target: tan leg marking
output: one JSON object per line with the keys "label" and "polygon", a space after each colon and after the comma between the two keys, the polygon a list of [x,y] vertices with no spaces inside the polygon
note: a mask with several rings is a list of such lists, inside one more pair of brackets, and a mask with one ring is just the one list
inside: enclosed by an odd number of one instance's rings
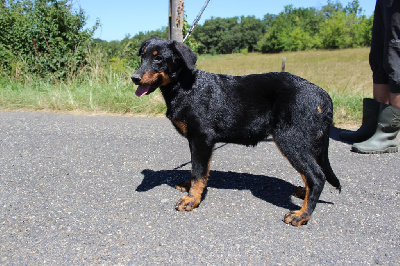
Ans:
{"label": "tan leg marking", "polygon": [[284,220],[285,223],[290,224],[294,226],[299,226],[303,224],[306,224],[307,222],[310,218],[310,216],[307,211],[308,204],[310,191],[309,190],[309,186],[307,181],[304,175],[301,175],[305,184],[305,194],[303,204],[300,210],[295,211],[291,211],[285,215]]}
{"label": "tan leg marking", "polygon": [[178,189],[185,192],[189,188],[188,195],[181,198],[177,203],[175,209],[181,211],[190,211],[199,206],[202,196],[204,190],[207,184],[208,179],[209,175],[210,163],[211,157],[210,159],[207,166],[207,172],[206,176],[201,178],[185,181],[176,187]]}

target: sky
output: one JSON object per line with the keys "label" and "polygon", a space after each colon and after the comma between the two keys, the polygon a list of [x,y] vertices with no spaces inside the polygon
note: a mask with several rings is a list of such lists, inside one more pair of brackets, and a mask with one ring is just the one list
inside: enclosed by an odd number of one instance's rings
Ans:
{"label": "sky", "polygon": [[[138,33],[159,29],[164,26],[168,26],[168,10],[169,0],[77,0],[73,0],[74,7],[77,8],[81,7],[88,18],[86,26],[91,28],[99,18],[101,26],[94,34],[94,38],[99,38],[106,41],[121,40],[129,34],[133,36]],[[204,12],[199,23],[203,24],[205,20],[215,17],[227,18],[237,16],[254,16],[261,19],[266,13],[274,14],[278,14],[284,10],[284,6],[292,4],[295,8],[304,7],[302,8],[312,7],[319,8],[327,4],[328,0],[211,0]],[[187,16],[187,20],[190,26],[203,6],[205,0],[185,0],[185,12]],[[365,15],[369,16],[373,14],[376,0],[359,0],[360,5],[363,10]],[[344,7],[352,0],[340,0]]]}

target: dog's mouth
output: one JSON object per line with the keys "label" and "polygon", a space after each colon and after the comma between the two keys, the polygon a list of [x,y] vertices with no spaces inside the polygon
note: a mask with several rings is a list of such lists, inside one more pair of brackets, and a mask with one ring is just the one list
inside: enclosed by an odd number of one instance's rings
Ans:
{"label": "dog's mouth", "polygon": [[152,87],[149,85],[138,85],[138,86],[135,93],[137,95],[135,96],[141,97],[145,95],[147,95],[153,92],[157,87]]}
{"label": "dog's mouth", "polygon": [[138,85],[136,92],[135,91],[136,96],[140,97],[144,95],[148,95],[154,91],[159,87],[168,85],[171,81],[170,75],[164,72],[148,72],[143,75],[139,80],[135,80],[134,83]]}

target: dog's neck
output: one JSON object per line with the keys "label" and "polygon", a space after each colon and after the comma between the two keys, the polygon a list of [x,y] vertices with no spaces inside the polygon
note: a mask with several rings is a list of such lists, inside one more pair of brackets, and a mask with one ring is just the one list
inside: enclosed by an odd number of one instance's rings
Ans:
{"label": "dog's neck", "polygon": [[[180,97],[187,97],[186,94],[190,92],[192,89],[195,79],[198,70],[196,69],[192,71],[183,67],[179,72],[176,73],[176,77],[172,81],[172,82],[165,86],[160,87],[163,96],[167,106],[167,117],[171,118],[176,116],[180,116],[181,111],[184,107],[183,101]],[[173,113],[171,113],[173,109]]]}
{"label": "dog's neck", "polygon": [[192,89],[196,74],[198,70],[197,69],[193,70],[190,70],[186,68],[182,68],[173,74],[173,77],[170,83],[165,86],[161,86],[160,88],[162,92],[164,97],[167,97],[166,100],[174,97],[181,91],[188,91]]}

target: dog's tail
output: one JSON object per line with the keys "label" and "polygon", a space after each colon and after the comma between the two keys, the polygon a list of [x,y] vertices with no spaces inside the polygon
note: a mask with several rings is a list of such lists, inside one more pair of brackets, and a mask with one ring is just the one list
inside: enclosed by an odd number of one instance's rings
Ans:
{"label": "dog's tail", "polygon": [[339,190],[339,194],[341,192],[341,188],[342,188],[339,180],[333,171],[331,166],[329,162],[329,160],[324,160],[323,167],[323,171],[326,177],[326,179],[328,182],[329,183],[337,189]]}
{"label": "dog's tail", "polygon": [[329,136],[324,140],[327,142],[326,145],[322,145],[325,147],[322,153],[319,162],[320,167],[321,165],[322,170],[325,175],[327,181],[333,186],[341,192],[341,186],[340,182],[335,173],[334,173],[329,160],[328,154],[329,140]]}
{"label": "dog's tail", "polygon": [[327,102],[329,102],[329,108],[324,108],[322,109],[327,111],[326,112],[324,118],[324,122],[326,126],[327,134],[324,134],[323,139],[323,143],[322,147],[324,147],[319,157],[319,164],[321,167],[325,176],[327,181],[339,191],[339,193],[341,192],[341,188],[342,188],[339,180],[333,171],[333,170],[330,163],[328,153],[330,137],[330,130],[333,120],[333,104],[329,94],[325,93],[325,97],[327,97]]}

